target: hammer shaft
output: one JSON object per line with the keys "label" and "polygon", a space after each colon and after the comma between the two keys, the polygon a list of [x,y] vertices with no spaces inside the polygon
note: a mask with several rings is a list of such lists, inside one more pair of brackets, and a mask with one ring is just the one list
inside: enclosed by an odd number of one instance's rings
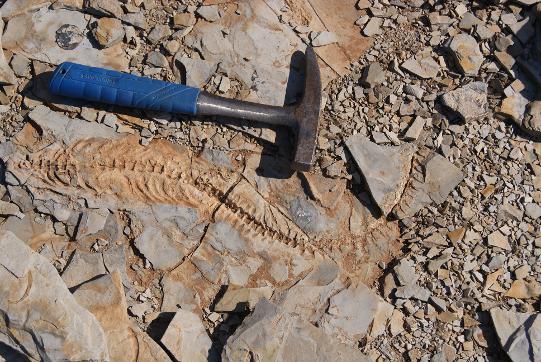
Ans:
{"label": "hammer shaft", "polygon": [[265,105],[221,97],[210,94],[206,92],[201,92],[197,100],[197,114],[208,116],[220,116],[247,120],[251,120],[273,125],[283,125],[293,128],[295,125],[295,120],[293,115],[294,107],[281,107]]}

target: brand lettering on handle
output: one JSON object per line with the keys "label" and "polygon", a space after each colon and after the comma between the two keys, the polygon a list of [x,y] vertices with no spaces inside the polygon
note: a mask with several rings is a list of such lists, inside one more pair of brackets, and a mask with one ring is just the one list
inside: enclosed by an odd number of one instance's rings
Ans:
{"label": "brand lettering on handle", "polygon": [[118,84],[118,78],[111,77],[97,74],[87,73],[80,73],[80,78],[84,79],[82,80],[92,81],[104,84],[113,86]]}

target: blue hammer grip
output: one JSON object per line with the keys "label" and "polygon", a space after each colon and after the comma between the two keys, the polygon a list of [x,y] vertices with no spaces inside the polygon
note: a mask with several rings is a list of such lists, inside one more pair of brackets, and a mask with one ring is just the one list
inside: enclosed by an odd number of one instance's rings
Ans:
{"label": "blue hammer grip", "polygon": [[126,107],[185,114],[190,115],[197,115],[197,99],[200,93],[199,89],[178,84],[166,82],[105,69],[86,66],[69,62],[65,62],[57,67],[50,82],[50,90],[53,94],[86,100],[111,104]]}

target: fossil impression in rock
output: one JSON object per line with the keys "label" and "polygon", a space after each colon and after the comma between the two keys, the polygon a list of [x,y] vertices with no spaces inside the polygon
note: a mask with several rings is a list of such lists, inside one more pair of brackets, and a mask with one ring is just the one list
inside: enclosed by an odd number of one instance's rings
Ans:
{"label": "fossil impression in rock", "polygon": [[[127,136],[119,139],[91,138],[77,141],[67,147],[57,142],[23,156],[14,156],[7,162],[7,169],[36,195],[45,192],[76,197],[94,198],[108,207],[121,210],[143,209],[153,204],[180,205],[198,209],[200,217],[212,222],[225,221],[255,243],[259,240],[278,242],[292,247],[302,255],[318,259],[331,259],[341,264],[348,274],[363,274],[363,279],[374,277],[376,263],[380,260],[390,258],[397,248],[396,241],[398,232],[395,224],[374,219],[361,203],[342,188],[322,186],[323,190],[311,190],[312,198],[331,197],[332,201],[309,199],[298,177],[287,180],[266,180],[266,189],[260,188],[256,181],[231,167],[218,167],[187,148],[162,140],[156,140],[146,147],[139,145],[137,137]],[[373,244],[370,249],[366,248],[367,243]]]}

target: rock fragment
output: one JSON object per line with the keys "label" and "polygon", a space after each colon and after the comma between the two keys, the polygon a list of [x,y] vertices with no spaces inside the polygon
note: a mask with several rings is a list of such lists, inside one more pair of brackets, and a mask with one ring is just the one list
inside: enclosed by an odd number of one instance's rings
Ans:
{"label": "rock fragment", "polygon": [[196,22],[196,20],[195,16],[191,13],[179,13],[174,15],[173,20],[173,24],[175,28],[184,28],[193,26]]}
{"label": "rock fragment", "polygon": [[219,20],[221,16],[220,13],[219,9],[217,5],[210,5],[206,6],[202,6],[197,9],[196,13],[200,16],[207,21],[212,22]]}
{"label": "rock fragment", "polygon": [[247,309],[252,310],[262,297],[270,300],[273,292],[272,288],[268,287],[261,287],[259,288],[248,288],[234,289],[228,288],[228,289],[220,300],[215,306],[214,311],[221,312],[225,312],[242,311],[247,308]]}
{"label": "rock fragment", "polygon": [[381,27],[383,23],[383,19],[378,17],[373,17],[368,21],[363,30],[363,34],[366,36],[373,36],[381,33],[382,31]]}
{"label": "rock fragment", "polygon": [[174,60],[175,64],[175,69],[179,74],[179,78],[183,78],[187,86],[201,87],[208,83],[209,80],[216,70],[218,64],[200,59],[195,59],[179,56],[175,56]]}
{"label": "rock fragment", "polygon": [[511,247],[508,240],[508,237],[504,235],[498,230],[488,235],[487,240],[488,245],[491,246],[506,250],[511,250]]}
{"label": "rock fragment", "polygon": [[165,348],[179,361],[185,361],[204,362],[208,361],[211,350],[212,343],[199,317],[194,313],[180,309],[175,314],[160,341]]}
{"label": "rock fragment", "polygon": [[486,114],[488,105],[487,100],[487,93],[488,85],[483,82],[473,82],[447,93],[442,96],[442,103],[449,108],[458,114],[464,121],[468,121],[476,119]]}
{"label": "rock fragment", "polygon": [[361,83],[369,87],[373,87],[381,83],[385,80],[386,76],[385,70],[381,66],[379,63],[372,63],[364,69],[361,79]]}
{"label": "rock fragment", "polygon": [[415,119],[409,127],[407,131],[404,136],[404,139],[410,141],[416,141],[419,137],[426,123],[425,119],[421,117],[416,117]]}
{"label": "rock fragment", "polygon": [[318,328],[294,314],[286,313],[275,305],[265,300],[261,300],[256,306],[252,314],[245,319],[243,323],[228,340],[221,357],[224,362],[241,361],[251,358],[255,360],[279,360],[333,361],[343,362],[350,361],[368,361],[369,359],[357,349],[342,344],[324,333],[322,329]]}
{"label": "rock fragment", "polygon": [[158,24],[151,30],[148,36],[148,40],[153,44],[156,44],[165,38],[170,36],[171,35],[171,31],[168,25]]}
{"label": "rock fragment", "polygon": [[168,68],[169,65],[166,57],[161,53],[157,51],[153,51],[148,54],[146,61],[146,63],[159,68]]}
{"label": "rock fragment", "polygon": [[405,61],[401,66],[404,69],[412,74],[424,79],[432,79],[436,78],[439,72],[440,68],[439,64],[431,57],[424,57],[419,59],[411,58]]}
{"label": "rock fragment", "polygon": [[312,46],[317,47],[325,46],[331,44],[339,42],[337,37],[334,33],[326,31],[322,31],[324,32],[314,33],[316,34],[312,36],[311,42]]}
{"label": "rock fragment", "polygon": [[502,102],[500,112],[505,116],[509,117],[519,125],[521,126],[524,115],[529,102],[522,94],[517,93],[505,98]]}
{"label": "rock fragment", "polygon": [[521,313],[503,310],[499,308],[495,308],[490,311],[493,324],[501,345],[513,362],[520,362],[529,361],[533,362],[541,360],[541,349],[538,347],[541,346],[541,314],[537,313]]}
{"label": "rock fragment", "polygon": [[108,17],[112,17],[120,19],[124,13],[120,4],[119,0],[88,0],[86,3],[86,10],[91,13],[98,16],[103,17],[103,16]]}
{"label": "rock fragment", "polygon": [[525,116],[521,123],[521,128],[527,133],[532,136],[536,138],[541,139],[541,101],[532,101],[527,107]]}
{"label": "rock fragment", "polygon": [[4,337],[16,344],[15,349],[22,349],[32,360],[108,360],[109,356],[104,331],[94,316],[78,304],[59,276],[56,269],[42,256],[34,252],[22,241],[10,232],[0,231],[0,266],[0,278],[2,282],[0,286],[0,311],[9,324],[0,326],[0,338]]}
{"label": "rock fragment", "polygon": [[2,46],[2,40],[3,30],[5,25],[3,20],[0,19],[0,84],[14,84],[18,81],[13,71],[10,67],[3,51]]}
{"label": "rock fragment", "polygon": [[484,60],[484,57],[479,48],[478,42],[471,36],[467,34],[459,34],[454,36],[450,43],[449,47],[455,58],[459,67],[463,74],[470,76],[477,76],[480,68]]}
{"label": "rock fragment", "polygon": [[121,42],[124,37],[125,33],[124,29],[120,20],[112,18],[103,17],[103,18],[98,19],[92,31],[94,38],[102,48],[108,48],[112,46]]}
{"label": "rock fragment", "polygon": [[354,159],[359,169],[362,173],[372,196],[385,216],[389,213],[400,198],[408,179],[412,157],[417,148],[412,144],[405,144],[395,147],[390,147],[378,145],[370,141],[365,137],[359,134],[350,137],[346,140],[346,144]]}
{"label": "rock fragment", "polygon": [[18,206],[16,204],[3,201],[0,200],[0,216],[6,216],[13,215],[21,219],[26,216],[20,211],[20,210]]}

